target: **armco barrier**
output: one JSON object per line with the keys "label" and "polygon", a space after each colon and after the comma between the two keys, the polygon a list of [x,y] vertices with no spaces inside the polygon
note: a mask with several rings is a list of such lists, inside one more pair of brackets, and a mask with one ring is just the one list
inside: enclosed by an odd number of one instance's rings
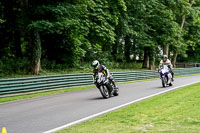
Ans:
{"label": "armco barrier", "polygon": [[[46,90],[50,89],[68,87],[85,85],[89,85],[93,84],[92,79],[92,74],[65,74],[61,75],[42,76],[34,77],[18,78],[4,79],[0,79],[0,97],[2,97],[19,94],[19,93],[23,93],[35,91]],[[112,74],[116,81],[117,82],[124,82],[137,80],[153,78],[159,77],[159,73],[156,71],[131,71],[129,72],[113,72]],[[175,76],[186,75],[200,73],[200,67],[193,67],[195,68],[190,68],[174,69]]]}

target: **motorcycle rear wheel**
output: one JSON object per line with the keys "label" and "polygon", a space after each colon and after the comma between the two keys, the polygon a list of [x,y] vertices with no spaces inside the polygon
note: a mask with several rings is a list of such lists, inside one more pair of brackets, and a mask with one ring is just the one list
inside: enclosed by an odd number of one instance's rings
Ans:
{"label": "motorcycle rear wheel", "polygon": [[171,81],[169,84],[169,86],[173,86],[173,82]]}
{"label": "motorcycle rear wheel", "polygon": [[116,88],[116,91],[115,89],[113,95],[116,96],[120,95],[119,94],[119,88]]}

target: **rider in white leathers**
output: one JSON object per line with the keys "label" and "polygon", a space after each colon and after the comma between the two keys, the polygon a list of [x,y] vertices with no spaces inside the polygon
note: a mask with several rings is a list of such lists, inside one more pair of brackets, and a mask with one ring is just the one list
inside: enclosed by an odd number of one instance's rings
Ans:
{"label": "rider in white leathers", "polygon": [[171,62],[168,58],[167,55],[163,55],[162,58],[161,62],[160,60],[159,69],[160,69],[164,66],[166,65],[169,69],[170,67],[170,72],[172,75],[172,81],[174,81],[174,77],[173,79],[174,75],[173,70],[173,66]]}

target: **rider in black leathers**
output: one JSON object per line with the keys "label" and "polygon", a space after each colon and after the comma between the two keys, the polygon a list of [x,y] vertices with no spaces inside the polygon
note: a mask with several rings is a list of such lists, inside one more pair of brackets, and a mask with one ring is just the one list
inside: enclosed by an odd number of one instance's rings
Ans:
{"label": "rider in black leathers", "polygon": [[95,84],[96,82],[95,78],[97,73],[100,72],[102,72],[105,76],[106,74],[106,76],[113,84],[114,85],[114,89],[117,89],[117,87],[113,78],[109,71],[105,66],[100,64],[98,60],[94,60],[92,63],[93,69],[94,67],[93,74],[93,80]]}

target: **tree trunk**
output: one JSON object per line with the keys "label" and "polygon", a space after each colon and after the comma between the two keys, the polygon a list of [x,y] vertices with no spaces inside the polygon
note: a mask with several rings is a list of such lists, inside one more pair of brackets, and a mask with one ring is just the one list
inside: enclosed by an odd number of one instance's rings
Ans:
{"label": "tree trunk", "polygon": [[149,61],[150,59],[149,64],[149,70],[155,70],[155,50],[152,48],[148,50],[152,51],[150,52],[149,53],[149,58],[150,56]]}
{"label": "tree trunk", "polygon": [[169,54],[169,44],[167,44],[163,46],[163,54],[164,54],[168,56]]}
{"label": "tree trunk", "polygon": [[[180,27],[180,31],[178,36],[178,40],[179,40],[182,32],[185,21],[185,15],[182,16],[182,21]],[[176,62],[176,59],[178,55],[177,51],[175,51],[173,56],[172,63],[175,68],[176,66],[175,67]],[[192,7],[193,3],[194,0],[190,0],[189,3],[190,3],[190,7]]]}
{"label": "tree trunk", "polygon": [[[185,15],[182,16],[182,21],[180,27],[180,32],[178,38],[179,39],[181,35],[185,21]],[[190,3],[190,7],[192,7],[193,3],[194,0],[190,0],[189,3]]]}
{"label": "tree trunk", "polygon": [[155,59],[153,57],[151,60],[150,58],[149,65],[149,70],[155,70]]}
{"label": "tree trunk", "polygon": [[181,28],[180,26],[181,30],[180,28],[180,34],[181,34],[185,21],[185,15],[183,15],[182,17]]}
{"label": "tree trunk", "polygon": [[41,70],[40,62],[41,54],[41,43],[39,33],[38,34],[37,30],[34,29],[30,31],[30,37],[29,35],[30,41],[30,42],[32,49],[31,64],[30,63],[31,70],[31,74],[36,75],[38,75],[40,70]]}
{"label": "tree trunk", "polygon": [[131,41],[129,36],[126,36],[125,39],[125,51],[124,55],[125,55],[126,62],[130,62],[130,53],[131,45]]}
{"label": "tree trunk", "polygon": [[40,60],[40,59],[37,60],[37,64],[36,65],[34,60],[32,60],[31,65],[34,65],[32,66],[31,67],[31,74],[36,75],[38,75],[41,69]]}
{"label": "tree trunk", "polygon": [[176,52],[175,51],[172,59],[172,64],[175,68],[176,66],[176,60],[178,53]]}
{"label": "tree trunk", "polygon": [[149,68],[149,50],[146,46],[144,49],[144,57],[143,64],[142,68]]}

